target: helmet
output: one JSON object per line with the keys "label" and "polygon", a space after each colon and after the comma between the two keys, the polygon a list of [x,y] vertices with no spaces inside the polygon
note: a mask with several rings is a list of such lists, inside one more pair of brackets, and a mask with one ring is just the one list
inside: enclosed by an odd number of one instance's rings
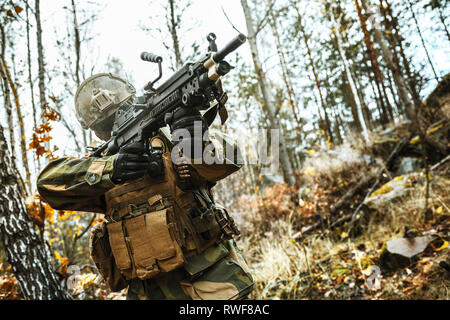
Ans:
{"label": "helmet", "polygon": [[90,77],[81,83],[75,95],[75,102],[76,116],[83,129],[92,129],[98,137],[104,140],[109,139],[115,112],[125,103],[134,97],[136,92],[135,88],[128,82],[117,76],[109,73],[100,73]]}

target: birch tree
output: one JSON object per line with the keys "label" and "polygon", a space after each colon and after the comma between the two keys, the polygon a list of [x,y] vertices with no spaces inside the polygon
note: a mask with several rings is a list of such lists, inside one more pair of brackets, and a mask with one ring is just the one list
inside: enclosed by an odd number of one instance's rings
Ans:
{"label": "birch tree", "polygon": [[19,95],[17,90],[17,86],[12,78],[11,74],[7,65],[5,59],[2,58],[3,71],[5,75],[11,89],[15,103],[17,120],[18,122],[20,136],[19,141],[20,148],[21,152],[21,156],[22,164],[25,170],[26,184],[28,186],[28,190],[31,191],[31,182],[30,171],[28,161],[26,142],[25,126],[24,119],[21,109],[21,104],[19,100]]}
{"label": "birch tree", "polygon": [[367,125],[363,113],[363,107],[359,97],[357,91],[356,85],[351,73],[348,61],[343,50],[342,39],[340,35],[339,29],[340,29],[337,23],[333,12],[329,12],[328,16],[331,22],[332,29],[336,40],[337,48],[339,52],[340,57],[342,61],[346,77],[350,87],[351,95],[352,95],[356,105],[359,121],[361,125],[362,133],[366,141],[368,141],[369,137]]}
{"label": "birch tree", "polygon": [[39,92],[39,98],[41,110],[44,110],[46,102],[45,74],[44,61],[44,57],[42,41],[42,29],[41,25],[40,6],[40,0],[35,0],[35,9],[36,31],[37,48],[38,54],[38,70]]}
{"label": "birch tree", "polygon": [[6,112],[8,128],[9,138],[9,142],[11,150],[11,155],[14,162],[15,162],[16,153],[15,148],[15,138],[13,118],[12,112],[11,91],[9,82],[7,77],[6,70],[4,70],[4,66],[1,62],[5,59],[6,51],[6,43],[5,26],[4,22],[6,18],[5,17],[0,25],[0,78],[1,76],[3,86],[2,87],[3,93],[4,107]]}
{"label": "birch tree", "polygon": [[248,34],[248,38],[255,70],[258,77],[258,81],[262,94],[264,105],[264,109],[269,119],[271,125],[271,129],[278,129],[280,133],[279,138],[279,156],[285,182],[291,185],[295,184],[295,179],[292,167],[287,150],[285,140],[280,123],[272,94],[268,82],[266,75],[263,68],[259,54],[257,41],[254,23],[247,0],[241,0],[241,4],[244,12]]}
{"label": "birch tree", "polygon": [[[317,71],[316,65],[312,56],[312,53],[309,42],[309,37],[306,33],[301,14],[297,5],[295,2],[291,2],[291,3],[297,14],[297,21],[299,30],[304,44],[307,50],[308,60],[309,60],[315,83],[320,100],[320,104],[323,110],[324,115],[324,119],[323,121],[320,111],[319,107],[319,116],[321,124],[319,127],[325,132],[326,138],[333,142],[333,135],[331,131],[331,126],[327,110],[327,106],[325,102]],[[322,123],[326,124],[324,129]]]}
{"label": "birch tree", "polygon": [[0,240],[3,244],[6,251],[8,261],[12,267],[12,270],[18,281],[20,286],[22,295],[26,299],[40,300],[57,299],[70,299],[70,297],[64,290],[56,274],[53,270],[50,264],[50,259],[44,244],[40,238],[38,233],[34,228],[31,220],[27,213],[24,201],[20,191],[19,178],[19,174],[11,158],[4,135],[2,126],[0,126]]}
{"label": "birch tree", "polygon": [[[27,50],[27,63],[28,79],[30,90],[30,99],[32,107],[33,119],[33,127],[37,129],[37,114],[36,105],[34,97],[34,89],[32,77],[32,65],[31,52],[30,45],[31,47],[30,36],[30,20],[29,15],[30,7],[28,1],[26,3],[26,28]],[[38,169],[39,172],[40,170],[39,161],[37,161]]]}
{"label": "birch tree", "polygon": [[272,0],[268,0],[269,8],[270,6],[268,20],[272,30],[273,35],[275,39],[276,46],[281,68],[283,81],[285,85],[288,97],[288,102],[290,106],[295,120],[297,125],[297,131],[300,131],[301,127],[300,121],[297,114],[295,106],[295,94],[290,81],[288,73],[288,69],[287,65],[284,51],[281,42],[277,24],[276,20],[277,16],[273,12],[272,7],[273,5]]}

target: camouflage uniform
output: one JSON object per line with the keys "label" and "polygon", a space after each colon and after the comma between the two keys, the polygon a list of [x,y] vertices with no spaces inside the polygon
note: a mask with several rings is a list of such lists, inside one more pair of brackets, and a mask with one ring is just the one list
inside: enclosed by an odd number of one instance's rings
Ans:
{"label": "camouflage uniform", "polygon": [[240,299],[244,298],[253,290],[253,281],[242,255],[233,240],[228,240],[226,243],[212,246],[201,254],[192,257],[183,268],[178,269],[160,278],[146,280],[132,279],[128,290],[127,299],[139,299],[143,300],[158,299],[181,299],[208,300],[213,299],[217,300]]}
{"label": "camouflage uniform", "polygon": [[[253,280],[246,262],[235,241],[231,239],[215,243],[199,254],[191,255],[182,267],[158,277],[145,280],[134,278],[129,283],[127,299],[243,299],[253,290]],[[42,197],[46,201],[55,209],[86,211],[105,213],[106,209],[105,192],[116,186],[111,180],[113,169],[114,156],[96,158],[63,158],[50,162],[39,175],[37,183],[38,190]],[[200,178],[212,184],[234,172],[241,167],[235,163],[230,162],[222,164],[194,164],[193,167]],[[210,138],[220,153],[220,142],[211,133]],[[225,140],[229,144],[237,148],[232,142]]]}

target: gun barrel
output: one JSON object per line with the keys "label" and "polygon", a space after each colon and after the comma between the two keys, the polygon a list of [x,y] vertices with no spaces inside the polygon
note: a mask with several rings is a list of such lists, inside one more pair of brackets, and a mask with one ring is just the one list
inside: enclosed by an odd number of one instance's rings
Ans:
{"label": "gun barrel", "polygon": [[215,62],[219,62],[223,60],[225,57],[227,55],[238,48],[239,47],[246,41],[247,37],[243,34],[239,34],[222,49],[213,55],[213,58]]}
{"label": "gun barrel", "polygon": [[159,56],[151,53],[146,52],[142,52],[140,58],[145,61],[157,63],[162,62],[162,57]]}

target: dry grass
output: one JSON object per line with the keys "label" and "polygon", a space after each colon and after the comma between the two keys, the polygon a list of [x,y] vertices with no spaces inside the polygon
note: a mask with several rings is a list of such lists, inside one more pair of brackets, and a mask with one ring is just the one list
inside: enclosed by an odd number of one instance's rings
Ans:
{"label": "dry grass", "polygon": [[[298,230],[298,218],[301,214],[301,208],[292,202],[300,197],[299,193],[282,186],[270,189],[263,198],[254,197],[248,198],[240,204],[245,215],[240,217],[245,225],[243,236],[239,241],[250,266],[257,285],[252,297],[256,299],[411,299],[449,299],[449,281],[434,259],[446,259],[449,250],[433,253],[432,260],[416,265],[411,275],[403,274],[404,270],[400,270],[398,275],[385,275],[382,281],[381,289],[373,291],[367,289],[367,268],[376,263],[385,241],[404,236],[405,228],[419,232],[435,228],[441,220],[450,215],[450,180],[443,174],[436,173],[431,178],[428,208],[434,220],[424,223],[425,188],[424,179],[420,179],[407,194],[369,210],[369,218],[359,238],[349,238],[344,228],[331,231],[317,232],[300,241],[293,239]],[[309,164],[314,170],[304,178],[312,189],[311,183],[324,188],[332,188],[338,178],[343,179],[357,180],[361,168],[367,167],[356,154],[347,153],[348,159],[325,155],[318,155]],[[354,252],[362,252],[366,261],[364,266],[352,256]],[[271,201],[270,197],[274,197],[276,203],[281,204],[282,211],[277,211],[277,206],[268,206],[263,204]],[[419,275],[425,276],[426,280],[418,280]],[[340,270],[348,274],[341,275]],[[415,284],[411,287],[407,287],[411,283]]]}

